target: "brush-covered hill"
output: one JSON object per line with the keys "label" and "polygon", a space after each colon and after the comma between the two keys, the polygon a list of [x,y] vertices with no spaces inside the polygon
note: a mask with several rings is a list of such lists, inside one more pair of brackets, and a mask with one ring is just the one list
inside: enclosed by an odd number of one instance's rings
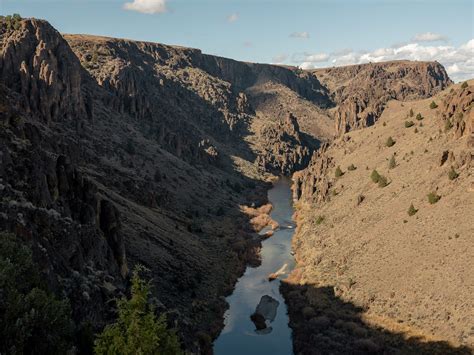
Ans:
{"label": "brush-covered hill", "polygon": [[[320,339],[314,335],[321,333],[323,350],[344,352],[354,348],[360,351],[434,353],[456,353],[455,348],[438,342],[445,341],[454,346],[465,346],[459,353],[469,353],[474,346],[474,305],[472,295],[474,291],[474,221],[471,214],[474,209],[474,80],[454,85],[429,99],[402,102],[397,100],[390,101],[378,121],[371,127],[347,133],[314,155],[307,169],[294,174],[294,196],[297,203],[298,228],[293,244],[298,265],[287,292],[295,339],[295,352],[303,354],[317,353]],[[339,336],[343,340],[336,347]]]}

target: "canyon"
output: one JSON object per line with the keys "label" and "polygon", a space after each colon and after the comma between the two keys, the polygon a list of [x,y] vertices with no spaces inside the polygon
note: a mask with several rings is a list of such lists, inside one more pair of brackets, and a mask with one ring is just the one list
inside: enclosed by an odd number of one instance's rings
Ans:
{"label": "canyon", "polygon": [[[89,353],[92,340],[87,332],[97,333],[114,319],[113,300],[128,293],[130,271],[142,264],[152,285],[152,301],[158,313],[166,313],[170,326],[176,328],[184,349],[190,354],[212,354],[213,342],[224,327],[223,316],[228,306],[225,300],[248,265],[259,266],[262,237],[257,233],[270,222],[267,192],[277,176],[293,177],[297,229],[293,242],[297,266],[282,286],[293,331],[293,346],[295,354],[317,354],[319,349],[388,352],[398,350],[467,353],[472,345],[472,306],[469,287],[474,229],[468,213],[472,211],[473,81],[465,87],[454,85],[440,63],[399,61],[310,70],[274,65],[242,62],[205,54],[198,49],[89,35],[61,34],[45,20],[22,19],[16,29],[0,23],[0,230],[14,234],[33,250],[33,257],[50,291],[70,301],[78,352]],[[389,176],[390,184],[383,188],[374,187],[369,177],[374,168]],[[425,117],[410,131],[402,126],[412,111]],[[425,283],[416,278],[405,284],[404,274],[417,270],[432,281]],[[442,199],[432,207],[423,198],[434,190]],[[395,154],[399,165],[389,172],[384,161]],[[420,210],[414,218],[405,215],[411,202]],[[459,176],[451,181],[445,176],[451,165]],[[393,148],[383,146],[389,135],[397,141]],[[343,168],[344,175],[335,178],[336,166]],[[437,110],[428,108],[432,99],[438,103]],[[407,233],[417,236],[407,241],[401,238]],[[443,308],[444,314],[433,314],[435,308]],[[403,328],[397,320],[410,323]],[[345,168],[354,163],[354,172]]]}

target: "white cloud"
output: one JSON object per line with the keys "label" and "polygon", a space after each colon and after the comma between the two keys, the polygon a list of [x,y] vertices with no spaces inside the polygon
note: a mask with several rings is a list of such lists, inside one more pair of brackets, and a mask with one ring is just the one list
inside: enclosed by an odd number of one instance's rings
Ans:
{"label": "white cloud", "polygon": [[325,53],[318,53],[316,54],[312,54],[308,55],[305,57],[305,61],[313,63],[320,62],[325,62],[329,59],[329,55]]}
{"label": "white cloud", "polygon": [[[430,45],[423,45],[419,43],[410,43],[388,48],[381,48],[371,51],[351,51],[340,53],[332,53],[329,58],[332,64],[337,66],[344,65],[397,60],[432,61],[439,61],[446,69],[451,78],[455,81],[459,81],[474,78],[474,39],[471,40],[457,47],[448,45],[440,45],[436,46]],[[307,66],[308,61],[303,59],[301,62]]]}
{"label": "white cloud", "polygon": [[416,42],[428,42],[443,41],[447,41],[447,39],[445,36],[438,34],[430,32],[426,32],[424,33],[416,34],[413,38],[412,40]]}
{"label": "white cloud", "polygon": [[286,54],[280,54],[276,56],[275,56],[272,61],[273,64],[283,64],[288,57],[288,55]]}
{"label": "white cloud", "polygon": [[292,62],[295,63],[307,62],[310,63],[317,63],[326,62],[330,59],[330,55],[326,53],[312,53],[304,52],[302,53],[294,53],[292,57]]}
{"label": "white cloud", "polygon": [[292,38],[297,38],[308,39],[310,36],[308,32],[304,31],[305,32],[295,32],[290,34],[289,36]]}
{"label": "white cloud", "polygon": [[133,2],[124,3],[123,8],[127,10],[135,11],[146,14],[150,14],[163,13],[167,11],[166,4],[166,0],[133,0]]}
{"label": "white cloud", "polygon": [[239,19],[239,15],[237,13],[233,13],[229,15],[228,15],[226,19],[227,19],[227,22],[231,23],[235,22]]}

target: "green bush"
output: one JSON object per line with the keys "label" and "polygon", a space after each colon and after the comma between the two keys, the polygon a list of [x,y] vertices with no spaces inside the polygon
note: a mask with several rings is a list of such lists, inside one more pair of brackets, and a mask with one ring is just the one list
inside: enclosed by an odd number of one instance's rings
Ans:
{"label": "green bush", "polygon": [[430,204],[434,204],[437,203],[440,199],[442,197],[433,192],[431,192],[427,195],[428,199],[428,200]]}
{"label": "green bush", "polygon": [[429,107],[431,108],[429,109],[435,109],[439,106],[436,104],[437,103],[433,101],[431,102]]}
{"label": "green bush", "polygon": [[453,126],[452,122],[448,119],[447,119],[445,123],[445,125],[444,129],[446,132],[450,130]]}
{"label": "green bush", "polygon": [[413,117],[414,116],[414,112],[413,109],[410,109],[409,113],[409,117]]}
{"label": "green bush", "polygon": [[16,13],[12,15],[5,16],[4,21],[7,27],[7,30],[17,30],[20,28],[22,19],[20,15]]}
{"label": "green bush", "polygon": [[420,114],[422,113],[418,113],[416,116],[416,120],[420,121],[424,119],[424,117]]}
{"label": "green bush", "polygon": [[458,178],[459,176],[459,174],[455,171],[453,167],[450,168],[452,169],[448,172],[448,176],[449,180],[454,180]]}
{"label": "green bush", "polygon": [[122,354],[126,355],[139,354],[162,354],[167,355],[182,354],[177,336],[174,331],[167,329],[165,316],[163,315],[157,318],[153,307],[148,304],[148,298],[150,291],[150,284],[139,277],[140,268],[136,268],[133,273],[132,282],[131,295],[130,299],[123,298],[117,301],[118,313],[118,318],[116,322],[106,326],[102,333],[96,338],[94,350],[96,354]]}
{"label": "green bush", "polygon": [[382,175],[380,175],[378,182],[378,186],[381,188],[386,187],[388,185],[388,181],[386,177]]}
{"label": "green bush", "polygon": [[59,300],[49,293],[42,281],[38,271],[39,267],[33,261],[31,249],[24,244],[20,239],[10,234],[0,233],[0,354],[28,354],[32,353],[43,354],[60,354],[65,353],[72,347],[72,333],[71,310],[67,300]]}
{"label": "green bush", "polygon": [[318,216],[315,223],[317,224],[315,225],[319,225],[322,224],[325,219],[325,217],[320,215],[321,216]]}
{"label": "green bush", "polygon": [[386,146],[388,147],[392,147],[396,142],[397,141],[393,140],[394,139],[390,136],[387,140],[386,142]]}
{"label": "green bush", "polygon": [[380,174],[374,169],[371,174],[371,179],[374,183],[378,183],[380,178]]}
{"label": "green bush", "polygon": [[461,86],[462,89],[464,89],[468,87],[468,83],[466,81],[464,82],[463,83]]}
{"label": "green bush", "polygon": [[338,178],[342,176],[343,174],[342,170],[341,170],[340,166],[338,166],[335,171],[335,177]]}
{"label": "green bush", "polygon": [[388,168],[389,166],[389,169],[394,169],[396,166],[396,160],[394,155],[393,154],[391,158],[390,159],[389,164]]}
{"label": "green bush", "polygon": [[412,121],[405,121],[405,128],[409,128],[413,126],[414,126],[414,122]]}
{"label": "green bush", "polygon": [[355,165],[354,164],[350,164],[352,165],[348,166],[348,168],[346,168],[350,171],[353,171],[357,169]]}
{"label": "green bush", "polygon": [[409,216],[411,216],[415,215],[418,211],[417,208],[416,210],[413,204],[411,204],[407,212]]}

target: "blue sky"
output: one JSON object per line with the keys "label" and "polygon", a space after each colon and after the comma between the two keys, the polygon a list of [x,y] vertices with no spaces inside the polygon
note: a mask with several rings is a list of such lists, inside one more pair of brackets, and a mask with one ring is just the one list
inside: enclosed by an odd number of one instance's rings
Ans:
{"label": "blue sky", "polygon": [[204,52],[248,61],[297,65],[307,68],[396,59],[437,60],[446,66],[451,76],[458,80],[474,77],[474,0],[288,0],[206,0],[0,0],[0,13],[5,14],[17,12],[26,17],[45,18],[62,33],[87,33],[174,44],[198,48]]}

